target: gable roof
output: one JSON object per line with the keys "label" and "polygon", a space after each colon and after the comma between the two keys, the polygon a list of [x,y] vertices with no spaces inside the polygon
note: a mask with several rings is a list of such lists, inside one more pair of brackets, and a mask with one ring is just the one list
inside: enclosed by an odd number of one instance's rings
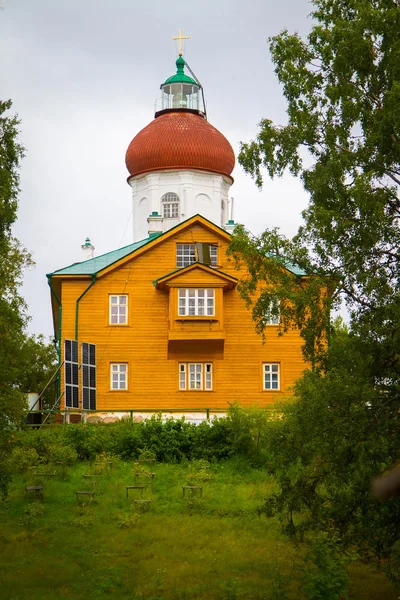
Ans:
{"label": "gable roof", "polygon": [[219,270],[199,262],[195,262],[185,267],[176,269],[152,282],[157,289],[163,289],[174,281],[178,280],[180,276],[194,270],[201,270],[212,275],[217,279],[223,281],[223,285],[221,287],[228,289],[232,289],[238,284],[238,279]]}
{"label": "gable roof", "polygon": [[[98,274],[124,259],[128,259],[130,255],[141,249],[146,249],[145,246],[161,241],[175,234],[176,232],[189,226],[195,222],[200,222],[205,226],[215,231],[227,239],[232,236],[228,232],[210,221],[201,215],[197,214],[171,228],[165,232],[154,233],[146,238],[123,247],[82,262],[77,262],[48,274],[47,277],[78,276],[93,276]],[[298,277],[306,276],[308,274],[297,265],[292,264],[288,261],[281,261],[284,267]]]}
{"label": "gable roof", "polygon": [[142,240],[121,248],[88,260],[76,263],[48,274],[48,277],[59,276],[91,276],[96,275],[115,264],[124,259],[128,259],[130,255],[150,244],[153,246],[152,242],[157,243],[172,236],[178,231],[186,228],[195,222],[200,222],[206,227],[213,230],[220,235],[228,239],[232,236],[224,230],[201,215],[197,214],[171,228],[165,232],[156,233]]}

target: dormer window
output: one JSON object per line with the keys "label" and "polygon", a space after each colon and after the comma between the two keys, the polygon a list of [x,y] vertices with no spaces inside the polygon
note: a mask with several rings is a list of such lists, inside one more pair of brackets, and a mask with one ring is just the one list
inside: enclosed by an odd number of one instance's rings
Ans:
{"label": "dormer window", "polygon": [[163,195],[161,199],[162,212],[163,218],[179,218],[179,198],[177,194],[170,192]]}
{"label": "dormer window", "polygon": [[216,267],[218,264],[218,245],[197,243],[195,244],[177,244],[176,257],[176,267],[185,267],[197,262]]}
{"label": "dormer window", "polygon": [[215,300],[214,289],[200,289],[192,288],[184,289],[180,288],[178,295],[178,316],[214,316],[215,312]]}

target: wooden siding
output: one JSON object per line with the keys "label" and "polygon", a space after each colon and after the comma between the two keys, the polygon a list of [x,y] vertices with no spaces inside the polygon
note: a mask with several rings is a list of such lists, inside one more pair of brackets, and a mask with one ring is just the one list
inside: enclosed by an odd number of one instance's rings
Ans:
{"label": "wooden siding", "polygon": [[[278,326],[268,326],[265,345],[256,333],[250,313],[236,289],[224,291],[216,288],[216,320],[177,319],[177,289],[161,290],[155,288],[152,282],[176,269],[176,244],[201,242],[218,244],[218,266],[226,274],[239,278],[244,274],[236,270],[225,254],[228,242],[224,237],[200,224],[194,224],[188,229],[178,230],[175,235],[162,239],[148,250],[100,276],[79,303],[78,341],[80,353],[82,342],[95,343],[97,348],[97,409],[104,409],[225,408],[232,402],[238,402],[245,406],[267,406],[288,395],[294,382],[302,373],[305,367],[301,352],[301,339],[297,330],[290,331],[282,336],[277,335]],[[92,282],[88,279],[64,279],[61,286],[62,316],[62,339],[75,339],[76,300]],[[178,366],[179,362],[211,362],[213,366],[213,391],[178,391]],[[128,298],[128,325],[109,325],[109,294],[126,294]],[[262,364],[272,362],[280,364],[281,391],[263,391]],[[111,363],[128,363],[128,390],[110,391],[110,367]],[[218,275],[194,269],[183,278],[181,283],[203,287],[218,285]],[[186,339],[168,332],[190,331]]]}

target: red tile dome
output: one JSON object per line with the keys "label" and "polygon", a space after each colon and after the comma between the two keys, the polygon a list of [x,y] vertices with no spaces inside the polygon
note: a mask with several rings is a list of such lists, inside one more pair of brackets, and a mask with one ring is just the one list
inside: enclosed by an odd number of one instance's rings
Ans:
{"label": "red tile dome", "polygon": [[200,115],[186,111],[169,111],[159,115],[133,138],[126,153],[126,166],[131,176],[168,169],[192,169],[213,172],[230,177],[235,164],[235,159],[233,149],[227,140],[220,132]]}

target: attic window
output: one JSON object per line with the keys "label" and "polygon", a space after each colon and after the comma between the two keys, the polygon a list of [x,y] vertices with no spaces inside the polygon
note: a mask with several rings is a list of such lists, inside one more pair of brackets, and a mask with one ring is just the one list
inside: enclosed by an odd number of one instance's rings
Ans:
{"label": "attic window", "polygon": [[179,218],[179,198],[177,194],[171,192],[163,195],[161,199],[162,212],[163,218]]}
{"label": "attic window", "polygon": [[176,267],[186,267],[195,262],[199,262],[211,266],[217,266],[218,262],[218,246],[213,244],[201,243],[200,242],[193,244],[177,244],[176,258],[177,257]]}

